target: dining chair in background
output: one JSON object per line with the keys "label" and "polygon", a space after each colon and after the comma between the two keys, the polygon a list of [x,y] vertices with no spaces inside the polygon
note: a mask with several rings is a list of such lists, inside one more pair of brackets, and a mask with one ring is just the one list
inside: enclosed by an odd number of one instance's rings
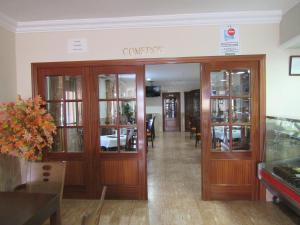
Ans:
{"label": "dining chair in background", "polygon": [[148,120],[147,129],[146,128],[147,143],[147,145],[149,140],[150,140],[152,144],[152,147],[153,149],[154,145],[153,143],[155,138],[155,129],[154,131],[155,127],[154,129],[155,117],[156,119],[155,115],[154,117]]}
{"label": "dining chair in background", "polygon": [[133,128],[128,128],[126,132],[126,144],[125,148],[127,151],[131,151],[135,149],[136,147],[136,136],[135,129]]}

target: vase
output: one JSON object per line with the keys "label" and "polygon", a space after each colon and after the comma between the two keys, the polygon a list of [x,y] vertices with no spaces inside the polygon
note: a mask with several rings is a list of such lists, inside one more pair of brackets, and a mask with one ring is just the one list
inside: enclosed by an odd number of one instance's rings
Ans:
{"label": "vase", "polygon": [[27,171],[28,165],[28,161],[24,160],[25,159],[20,159],[16,157],[4,154],[0,154],[0,191],[13,191],[15,187],[26,182]]}

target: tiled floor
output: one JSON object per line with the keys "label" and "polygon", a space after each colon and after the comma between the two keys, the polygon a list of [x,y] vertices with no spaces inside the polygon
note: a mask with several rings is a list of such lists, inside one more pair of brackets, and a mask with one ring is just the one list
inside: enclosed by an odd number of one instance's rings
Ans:
{"label": "tiled floor", "polygon": [[[190,140],[188,135],[181,133],[165,133],[158,136],[155,140],[155,145],[153,149],[150,146],[148,156],[148,201],[128,201],[106,200],[104,206],[101,217],[101,224],[148,225],[246,225],[289,225],[300,224],[300,219],[293,214],[280,209],[279,207],[270,203],[243,201],[235,201],[225,202],[215,201],[207,202],[201,201],[200,195],[201,191],[200,166],[200,148],[195,148],[194,144],[194,140]],[[96,202],[92,200],[64,200],[62,209],[63,225],[74,225],[79,224],[82,212],[93,207]]]}

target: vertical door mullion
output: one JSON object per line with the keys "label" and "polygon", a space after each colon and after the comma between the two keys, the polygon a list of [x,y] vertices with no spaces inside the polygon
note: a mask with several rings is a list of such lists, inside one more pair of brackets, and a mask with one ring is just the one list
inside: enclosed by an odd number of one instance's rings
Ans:
{"label": "vertical door mullion", "polygon": [[117,135],[117,145],[118,145],[117,147],[119,153],[120,151],[120,139],[121,135],[120,130],[120,110],[119,101],[120,97],[119,88],[119,73],[117,73],[116,76],[116,89],[117,97],[116,95],[117,99],[117,119],[116,123]]}
{"label": "vertical door mullion", "polygon": [[230,70],[229,73],[229,88],[228,86],[229,90],[229,119],[228,117],[229,121],[228,120],[229,124],[229,151],[232,151],[233,147],[232,132],[233,128],[232,115],[232,99],[233,101],[231,92],[232,76],[232,70]]}
{"label": "vertical door mullion", "polygon": [[63,74],[62,77],[62,81],[63,97],[63,102],[62,100],[63,106],[63,119],[64,117],[63,124],[63,129],[64,133],[63,131],[64,137],[64,147],[63,152],[67,152],[68,149],[67,148],[68,144],[67,146],[67,122],[66,122],[67,120],[66,113],[67,115],[66,110],[67,110],[66,108],[66,104],[65,87],[65,76],[67,75]]}

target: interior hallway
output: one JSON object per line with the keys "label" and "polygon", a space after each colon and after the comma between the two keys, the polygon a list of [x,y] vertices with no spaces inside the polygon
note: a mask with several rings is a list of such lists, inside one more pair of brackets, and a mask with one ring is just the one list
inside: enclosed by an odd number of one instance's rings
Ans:
{"label": "interior hallway", "polygon": [[[215,201],[205,202],[200,200],[201,187],[200,170],[200,147],[194,148],[195,140],[190,140],[188,133],[171,133],[158,134],[155,140],[153,149],[149,146],[148,159],[148,201],[118,200],[106,200],[104,206],[101,217],[101,224],[120,225],[197,225],[286,225],[291,225],[300,224],[300,219],[293,214],[285,212],[271,203],[243,201],[235,201],[225,202]],[[80,224],[80,217],[83,212],[94,207],[96,202],[95,200],[63,200],[62,213],[63,225],[75,225]]]}

